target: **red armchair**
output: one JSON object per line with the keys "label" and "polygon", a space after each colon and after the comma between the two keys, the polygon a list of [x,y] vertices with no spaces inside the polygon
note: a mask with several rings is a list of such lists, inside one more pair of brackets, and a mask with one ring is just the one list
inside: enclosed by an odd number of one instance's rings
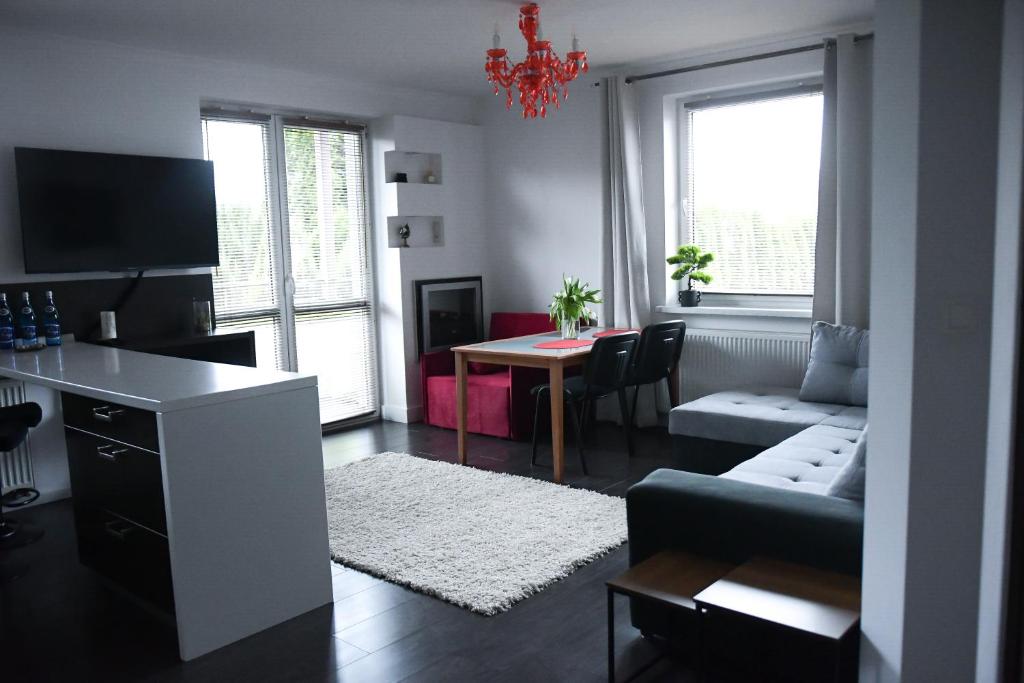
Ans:
{"label": "red armchair", "polygon": [[[519,440],[529,439],[532,435],[533,400],[529,393],[533,386],[547,382],[547,372],[542,369],[500,366],[471,362],[467,379],[467,412],[469,432]],[[450,350],[422,354],[420,361],[425,423],[450,429],[457,429],[454,355]],[[553,331],[555,326],[546,313],[499,313],[491,315],[490,339],[494,340]]]}

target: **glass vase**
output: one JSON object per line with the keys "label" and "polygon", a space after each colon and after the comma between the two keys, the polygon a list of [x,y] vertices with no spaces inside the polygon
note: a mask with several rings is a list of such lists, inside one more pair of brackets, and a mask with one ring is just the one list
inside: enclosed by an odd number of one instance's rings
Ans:
{"label": "glass vase", "polygon": [[562,339],[568,340],[577,339],[579,338],[579,319],[567,319],[562,321],[561,331]]}

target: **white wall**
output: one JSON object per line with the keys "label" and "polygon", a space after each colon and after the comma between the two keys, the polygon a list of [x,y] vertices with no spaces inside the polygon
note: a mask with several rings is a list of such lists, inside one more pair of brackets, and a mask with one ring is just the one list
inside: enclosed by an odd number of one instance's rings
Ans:
{"label": "white wall", "polygon": [[[25,276],[22,263],[13,151],[16,145],[125,153],[201,157],[200,103],[205,101],[242,103],[305,112],[325,113],[366,120],[392,114],[411,114],[459,122],[475,121],[479,103],[473,99],[310,76],[298,73],[51,36],[0,30],[0,225],[0,282],[53,280],[60,276]],[[69,483],[59,421],[50,419],[33,433],[34,463],[38,485],[47,500],[66,495]],[[76,274],[67,278],[112,277],[108,274]],[[55,397],[35,396],[48,405],[55,405]],[[479,270],[482,266],[465,265],[468,269]]]}
{"label": "white wall", "polygon": [[[869,404],[871,450],[867,486],[862,617],[862,681],[973,681],[976,669],[976,649],[992,327],[991,299],[993,280],[1000,67],[1001,3],[963,3],[947,0],[883,0],[876,5],[872,280],[885,286],[872,288],[872,377]],[[950,249],[955,250],[958,272],[977,273],[978,277],[961,278],[950,272]]]}
{"label": "white wall", "polygon": [[571,84],[569,98],[560,110],[553,111],[546,119],[524,120],[515,102],[512,111],[506,111],[503,96],[489,98],[482,113],[486,167],[488,234],[487,246],[490,277],[484,288],[489,288],[495,311],[546,311],[552,295],[560,286],[562,274],[575,275],[600,287],[603,280],[603,237],[606,219],[605,198],[603,88],[593,86],[596,78],[590,75]]}
{"label": "white wall", "polygon": [[[415,280],[483,275],[483,305],[485,317],[490,313],[492,299],[501,282],[490,276],[488,253],[489,248],[483,152],[483,132],[481,126],[404,116],[390,116],[373,122],[376,200],[375,205],[375,247],[378,269],[378,298],[383,417],[402,422],[413,422],[422,419],[422,399],[418,346],[416,333]],[[386,186],[384,182],[383,155],[393,149],[404,151],[440,153],[442,161],[442,184],[437,186]],[[387,215],[442,215],[444,222],[444,245],[438,247],[388,248]],[[413,201],[408,204],[397,201],[398,190],[415,190]]]}

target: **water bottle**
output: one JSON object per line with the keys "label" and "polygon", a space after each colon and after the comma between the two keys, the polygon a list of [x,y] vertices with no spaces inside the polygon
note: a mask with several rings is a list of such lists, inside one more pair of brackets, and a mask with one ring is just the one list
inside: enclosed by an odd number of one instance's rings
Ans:
{"label": "water bottle", "polygon": [[43,324],[45,336],[45,341],[47,346],[57,346],[61,345],[61,331],[60,314],[55,304],[52,291],[46,291],[46,303],[43,313]]}
{"label": "water bottle", "polygon": [[7,301],[6,293],[0,293],[0,350],[14,348],[14,318]]}
{"label": "water bottle", "polygon": [[22,294],[22,302],[16,318],[17,328],[17,333],[15,339],[15,348],[19,349],[32,348],[38,345],[38,340],[36,324],[36,315],[31,305],[29,293],[27,291]]}

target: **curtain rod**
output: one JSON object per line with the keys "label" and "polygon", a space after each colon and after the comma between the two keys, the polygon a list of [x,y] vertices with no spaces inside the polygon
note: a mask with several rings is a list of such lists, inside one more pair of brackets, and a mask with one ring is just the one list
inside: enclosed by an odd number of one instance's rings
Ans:
{"label": "curtain rod", "polygon": [[[828,39],[823,42],[754,55],[712,62],[634,76],[629,76],[624,80],[628,84],[638,81],[652,79],[707,69],[767,59],[817,50],[822,49],[827,42],[834,41],[834,39]],[[875,35],[872,33],[854,35],[854,42],[872,39]]]}

